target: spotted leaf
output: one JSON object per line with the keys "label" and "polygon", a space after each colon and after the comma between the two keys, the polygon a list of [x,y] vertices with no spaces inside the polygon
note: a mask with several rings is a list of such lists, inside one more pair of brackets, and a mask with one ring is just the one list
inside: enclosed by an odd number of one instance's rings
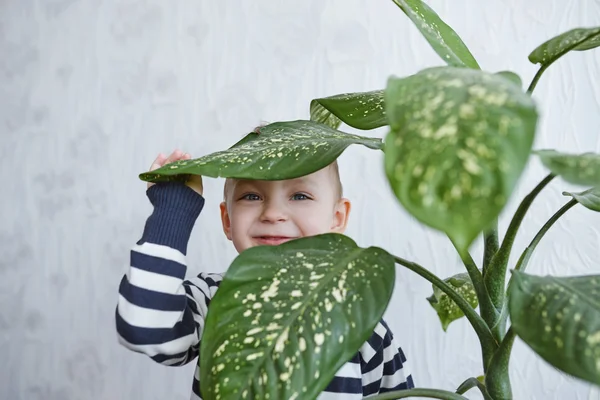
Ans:
{"label": "spotted leaf", "polygon": [[385,94],[386,110],[391,130],[385,140],[385,170],[393,191],[404,207],[420,221],[447,234],[460,251],[465,251],[477,235],[492,224],[502,210],[523,170],[530,153],[537,122],[537,113],[533,100],[509,80],[494,74],[465,68],[439,67],[425,70],[406,78],[390,78]]}
{"label": "spotted leaf", "polygon": [[593,188],[587,190],[583,192],[576,193],[570,192],[563,192],[563,195],[567,195],[572,197],[579,203],[590,210],[600,212],[600,188]]}
{"label": "spotted leaf", "polygon": [[480,68],[477,62],[469,50],[455,31],[442,20],[435,11],[430,8],[426,3],[421,0],[393,0],[417,27],[436,53],[450,66],[467,67],[476,69]]}
{"label": "spotted leaf", "polygon": [[[433,295],[427,298],[431,305],[436,311],[441,322],[443,330],[446,331],[450,323],[465,316],[456,303],[448,297],[449,296],[433,285]],[[467,273],[462,273],[443,280],[452,287],[474,308],[478,307],[478,302],[472,281]]]}
{"label": "spotted leaf", "polygon": [[330,164],[351,144],[360,144],[373,149],[380,149],[382,145],[380,139],[348,134],[316,122],[299,120],[295,121],[272,123],[261,128],[259,133],[251,133],[230,148],[195,159],[178,161],[153,171],[140,174],[142,180],[155,182],[179,179],[184,175],[191,174],[207,176],[270,180],[291,179],[312,173]]}
{"label": "spotted leaf", "polygon": [[577,155],[573,154],[561,153],[554,150],[539,150],[535,152],[540,158],[543,164],[553,173],[559,176],[566,181],[574,184],[586,186],[600,186],[600,154],[590,153],[585,153]]}
{"label": "spotted leaf", "polygon": [[534,276],[514,271],[513,282],[509,287],[509,306],[512,328],[519,337],[539,355],[553,366],[567,373],[600,386],[600,275],[570,277]]}
{"label": "spotted leaf", "polygon": [[310,120],[324,124],[331,127],[331,128],[336,129],[341,125],[342,121],[327,108],[320,103],[319,99],[311,100],[310,107]]}
{"label": "spotted leaf", "polygon": [[578,28],[570,30],[551,39],[538,46],[528,57],[532,63],[547,67],[555,61],[567,53],[572,50],[582,51],[591,49],[600,46],[600,26],[593,28]]}
{"label": "spotted leaf", "polygon": [[322,122],[332,117],[332,121],[341,121],[352,127],[363,130],[368,130],[387,125],[385,110],[383,103],[383,90],[377,91],[343,94],[312,100],[311,105],[311,120]]}
{"label": "spotted leaf", "polygon": [[243,252],[235,259],[211,302],[201,343],[200,359],[202,392],[206,399],[228,398],[251,399],[314,399],[332,380],[336,371],[357,352],[361,345],[371,336],[391,297],[395,278],[394,259],[385,251],[377,247],[360,248],[348,237],[337,234],[326,234],[294,240],[277,246],[253,247]]}
{"label": "spotted leaf", "polygon": [[509,80],[519,87],[521,88],[522,86],[522,81],[519,75],[511,71],[500,71],[495,73],[497,74],[495,75],[499,75]]}

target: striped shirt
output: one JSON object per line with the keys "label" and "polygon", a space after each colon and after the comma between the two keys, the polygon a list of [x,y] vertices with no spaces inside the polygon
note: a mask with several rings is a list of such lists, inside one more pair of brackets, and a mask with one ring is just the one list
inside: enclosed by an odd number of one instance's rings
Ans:
{"label": "striped shirt", "polygon": [[[201,273],[194,278],[186,280],[186,255],[189,238],[196,220],[204,205],[204,198],[180,183],[161,183],[153,186],[146,192],[155,210],[147,220],[142,237],[131,250],[130,267],[120,283],[118,303],[116,309],[116,328],[120,343],[130,350],[148,355],[153,361],[169,366],[181,366],[197,359],[205,319],[210,302],[222,279],[222,274]],[[376,327],[371,337],[361,347],[354,357],[341,367],[327,387],[319,396],[318,400],[352,400],[390,391],[415,387],[402,350],[395,342],[392,333],[383,319]],[[199,377],[201,372],[197,366],[193,380],[191,400],[201,400]]]}

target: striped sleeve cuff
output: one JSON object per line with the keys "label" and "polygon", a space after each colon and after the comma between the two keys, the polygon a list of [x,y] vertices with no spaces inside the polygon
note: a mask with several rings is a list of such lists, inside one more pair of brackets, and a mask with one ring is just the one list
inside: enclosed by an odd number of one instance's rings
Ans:
{"label": "striped sleeve cuff", "polygon": [[182,183],[178,182],[169,182],[152,185],[147,191],[147,195],[154,208],[153,212],[146,222],[143,235],[138,244],[149,242],[166,246],[179,250],[182,254],[186,255],[188,242],[194,225],[204,205],[205,201],[203,197]]}

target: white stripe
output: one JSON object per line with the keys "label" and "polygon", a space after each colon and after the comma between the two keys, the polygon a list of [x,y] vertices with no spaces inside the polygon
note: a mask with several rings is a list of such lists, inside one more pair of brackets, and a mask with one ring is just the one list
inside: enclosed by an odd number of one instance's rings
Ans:
{"label": "white stripe", "polygon": [[360,363],[355,363],[347,362],[336,372],[335,376],[339,377],[352,378],[361,378],[361,376]]}
{"label": "white stripe", "polygon": [[185,291],[182,285],[183,280],[179,278],[174,277],[144,270],[134,267],[131,266],[127,274],[128,281],[133,285],[145,289],[163,293],[177,294],[181,294]]}
{"label": "white stripe", "polygon": [[151,243],[144,243],[142,244],[133,246],[132,250],[137,252],[143,254],[164,259],[176,262],[183,265],[186,265],[186,257],[179,250],[163,245]]}
{"label": "white stripe", "polygon": [[121,295],[119,295],[118,306],[118,313],[129,325],[146,328],[172,328],[176,323],[180,321],[183,315],[183,311],[166,311],[143,308],[131,303]]}
{"label": "white stripe", "polygon": [[188,356],[188,354],[187,353],[182,356],[178,358],[171,358],[164,360],[161,364],[168,366],[173,366],[171,365],[179,364],[186,360]]}
{"label": "white stripe", "polygon": [[372,348],[370,344],[366,341],[359,350],[360,353],[365,363],[367,363],[373,358],[376,353],[376,350]]}
{"label": "white stripe", "polygon": [[390,361],[399,353],[396,347],[396,345],[393,340],[389,345],[389,346],[384,349],[383,358],[383,363],[386,363]]}
{"label": "white stripe", "polygon": [[405,372],[403,368],[396,370],[394,374],[392,375],[387,375],[383,376],[381,386],[383,388],[393,388],[402,383],[406,381],[406,377]]}
{"label": "white stripe", "polygon": [[158,354],[166,356],[180,353],[188,350],[189,348],[198,344],[198,338],[195,333],[193,333],[164,343],[141,345],[137,345],[130,343],[120,335],[118,335],[119,343],[131,350],[145,354],[151,357],[158,355]]}
{"label": "white stripe", "polygon": [[387,330],[383,324],[379,323],[378,323],[374,331],[382,338],[382,340],[384,339],[386,334],[387,334]]}
{"label": "white stripe", "polygon": [[379,364],[378,366],[371,371],[363,374],[362,377],[362,383],[363,387],[377,381],[382,378],[383,372],[383,364]]}
{"label": "white stripe", "polygon": [[[204,293],[202,293],[200,289],[193,285],[189,285],[188,287],[190,291],[192,294],[192,300],[196,303],[198,307],[198,311],[201,315],[202,317],[206,316],[207,312],[206,298],[205,297]],[[187,298],[190,298],[189,294]]]}
{"label": "white stripe", "polygon": [[324,391],[317,397],[317,400],[360,400],[363,398],[362,393],[354,393],[350,394],[346,393],[335,393]]}

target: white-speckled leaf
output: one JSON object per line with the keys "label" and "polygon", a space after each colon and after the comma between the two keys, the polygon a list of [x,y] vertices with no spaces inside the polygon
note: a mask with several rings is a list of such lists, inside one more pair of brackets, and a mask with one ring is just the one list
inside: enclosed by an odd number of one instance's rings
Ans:
{"label": "white-speckled leaf", "polygon": [[555,367],[567,373],[600,386],[600,275],[570,277],[534,276],[514,271],[513,282],[510,286],[509,299],[510,316],[514,332],[540,356]]}
{"label": "white-speckled leaf", "polygon": [[310,120],[324,124],[331,127],[331,128],[336,129],[341,125],[342,121],[337,117],[329,110],[325,107],[316,99],[311,101],[310,106]]}
{"label": "white-speckled leaf", "polygon": [[476,60],[456,32],[443,21],[434,10],[421,0],[393,0],[411,20],[417,27],[435,51],[448,65],[460,67],[467,67],[476,69],[480,68]]}
{"label": "white-speckled leaf", "polygon": [[447,234],[461,251],[465,251],[479,233],[488,228],[504,207],[528,160],[536,128],[537,113],[533,100],[510,81],[497,75],[467,68],[442,67],[427,69],[404,79],[390,78],[385,94],[386,110],[391,130],[385,140],[385,168],[388,179],[401,204],[420,221]]}
{"label": "white-speckled leaf", "polygon": [[[447,294],[443,292],[433,284],[433,295],[427,298],[431,305],[436,311],[442,325],[443,330],[446,331],[450,323],[463,317],[464,314],[454,301],[449,298]],[[452,287],[475,309],[478,305],[478,300],[471,279],[467,273],[460,273],[444,280],[447,283]]]}
{"label": "white-speckled leaf", "polygon": [[234,260],[210,305],[201,344],[200,359],[202,392],[206,400],[227,399],[314,399],[332,380],[336,371],[357,352],[361,345],[369,338],[384,312],[392,294],[395,277],[394,259],[386,251],[376,247],[360,248],[348,237],[337,234],[326,234],[294,240],[277,246],[253,247],[243,252]]}
{"label": "white-speckled leaf", "polygon": [[380,139],[349,134],[336,130],[317,122],[299,120],[295,121],[272,123],[261,128],[259,133],[251,133],[230,148],[192,160],[178,161],[153,171],[140,174],[140,179],[153,182],[175,180],[189,174],[201,175],[205,176],[270,180],[291,179],[312,173],[332,163],[349,145],[360,144],[373,149],[380,149],[382,144]]}
{"label": "white-speckled leaf", "polygon": [[500,71],[495,74],[503,77],[509,80],[515,84],[519,87],[522,88],[522,81],[519,75],[511,71]]}
{"label": "white-speckled leaf", "polygon": [[332,122],[341,121],[352,127],[363,130],[368,130],[387,125],[385,113],[385,108],[383,104],[383,90],[376,91],[342,94],[324,98],[315,99],[311,101],[311,119],[320,122],[327,120]]}
{"label": "white-speckled leaf", "polygon": [[579,203],[590,210],[600,212],[600,188],[593,188],[582,192],[577,193],[569,192],[563,192],[563,195],[567,195],[572,197]]}
{"label": "white-speckled leaf", "polygon": [[551,39],[538,46],[528,57],[530,62],[544,66],[548,66],[568,52],[572,50],[576,50],[580,51],[587,50],[600,46],[600,27],[592,28],[578,28],[570,30]]}
{"label": "white-speckled leaf", "polygon": [[558,152],[554,150],[539,150],[534,152],[540,157],[543,164],[554,174],[559,176],[566,181],[575,184],[585,186],[600,186],[600,154],[590,153],[585,153],[577,155]]}

